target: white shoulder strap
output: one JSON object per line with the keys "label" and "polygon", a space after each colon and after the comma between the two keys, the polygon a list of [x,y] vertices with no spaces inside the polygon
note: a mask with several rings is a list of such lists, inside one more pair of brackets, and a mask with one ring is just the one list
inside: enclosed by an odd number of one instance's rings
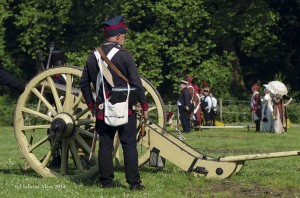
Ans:
{"label": "white shoulder strap", "polygon": [[[111,73],[108,69],[107,67],[107,63],[101,59],[101,55],[99,54],[98,50],[95,50],[94,53],[95,56],[99,67],[100,68],[99,72],[97,76],[96,87],[96,98],[103,78],[101,75],[103,74],[105,78],[112,87],[114,87],[114,85]],[[109,52],[107,56],[110,61],[119,50],[118,48],[113,47],[110,52]]]}
{"label": "white shoulder strap", "polygon": [[197,112],[200,106],[201,100],[200,95],[196,93],[196,97],[197,96],[199,102],[198,103],[194,110],[194,114]]}
{"label": "white shoulder strap", "polygon": [[119,50],[119,49],[115,47],[114,46],[108,54],[107,53],[107,57],[109,60],[113,60],[112,59],[114,56]]}
{"label": "white shoulder strap", "polygon": [[192,97],[190,102],[192,103],[194,98],[194,92],[195,94],[194,89],[194,87],[190,85],[186,87],[188,88],[192,88],[192,92],[193,90],[192,94],[191,98]]}

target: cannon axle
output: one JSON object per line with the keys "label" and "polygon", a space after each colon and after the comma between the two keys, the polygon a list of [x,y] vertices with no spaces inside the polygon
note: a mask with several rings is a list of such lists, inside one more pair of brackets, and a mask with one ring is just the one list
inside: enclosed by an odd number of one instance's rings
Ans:
{"label": "cannon axle", "polygon": [[55,116],[53,121],[51,124],[50,130],[55,133],[55,134],[61,138],[65,138],[70,136],[75,130],[75,121],[72,116],[67,113],[60,113]]}

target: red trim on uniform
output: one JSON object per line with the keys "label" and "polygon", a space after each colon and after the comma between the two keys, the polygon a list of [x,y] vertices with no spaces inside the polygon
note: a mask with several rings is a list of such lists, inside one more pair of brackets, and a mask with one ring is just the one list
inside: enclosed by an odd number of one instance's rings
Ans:
{"label": "red trim on uniform", "polygon": [[50,77],[54,78],[58,78],[62,75],[58,74],[54,74],[56,75],[53,75]]}
{"label": "red trim on uniform", "polygon": [[140,106],[142,106],[142,110],[145,111],[147,111],[149,107],[148,108],[148,103],[145,103]]}
{"label": "red trim on uniform", "polygon": [[117,25],[113,26],[105,26],[104,29],[105,31],[110,30],[119,29],[117,28],[124,27],[126,31],[126,25],[122,22]]}
{"label": "red trim on uniform", "polygon": [[93,102],[89,102],[88,104],[88,108],[91,110],[93,107]]}

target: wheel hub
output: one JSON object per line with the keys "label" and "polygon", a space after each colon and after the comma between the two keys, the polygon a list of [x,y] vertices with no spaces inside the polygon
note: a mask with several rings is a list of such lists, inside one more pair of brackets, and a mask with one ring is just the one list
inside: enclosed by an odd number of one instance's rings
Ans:
{"label": "wheel hub", "polygon": [[75,121],[72,116],[66,113],[60,113],[55,116],[53,121],[51,124],[51,131],[52,131],[57,135],[62,138],[64,138],[70,136],[75,130]]}

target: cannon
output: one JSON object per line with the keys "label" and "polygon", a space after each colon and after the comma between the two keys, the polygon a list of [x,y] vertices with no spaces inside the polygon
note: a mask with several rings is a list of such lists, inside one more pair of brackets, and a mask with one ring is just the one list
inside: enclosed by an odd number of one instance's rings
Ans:
{"label": "cannon", "polygon": [[[31,80],[28,83],[25,90],[20,97],[17,103],[14,120],[14,133],[20,150],[26,160],[26,164],[43,177],[54,177],[61,176],[76,180],[87,179],[93,177],[98,174],[98,162],[96,153],[89,158],[91,151],[91,144],[95,127],[95,119],[90,113],[79,88],[79,80],[82,72],[82,68],[67,66],[50,68],[38,74]],[[166,130],[166,113],[162,99],[155,87],[145,78],[141,77],[142,82],[149,105],[149,113],[150,119],[146,121],[142,121],[140,106],[136,104],[138,130],[141,130],[141,124],[144,123],[146,135],[137,137],[139,156],[139,165],[142,166],[150,162],[152,166],[163,167],[165,160],[169,161],[182,169],[195,175],[210,178],[224,179],[240,171],[247,160],[252,160],[277,157],[296,156],[300,156],[300,151],[292,151],[251,155],[231,156],[216,158],[208,156],[200,152],[188,145]],[[64,85],[54,83],[52,76],[57,75],[64,75],[67,83]],[[114,155],[118,150],[118,145],[116,140]],[[56,164],[52,162],[59,156],[59,163]],[[52,97],[52,103],[47,99],[46,95]]]}

